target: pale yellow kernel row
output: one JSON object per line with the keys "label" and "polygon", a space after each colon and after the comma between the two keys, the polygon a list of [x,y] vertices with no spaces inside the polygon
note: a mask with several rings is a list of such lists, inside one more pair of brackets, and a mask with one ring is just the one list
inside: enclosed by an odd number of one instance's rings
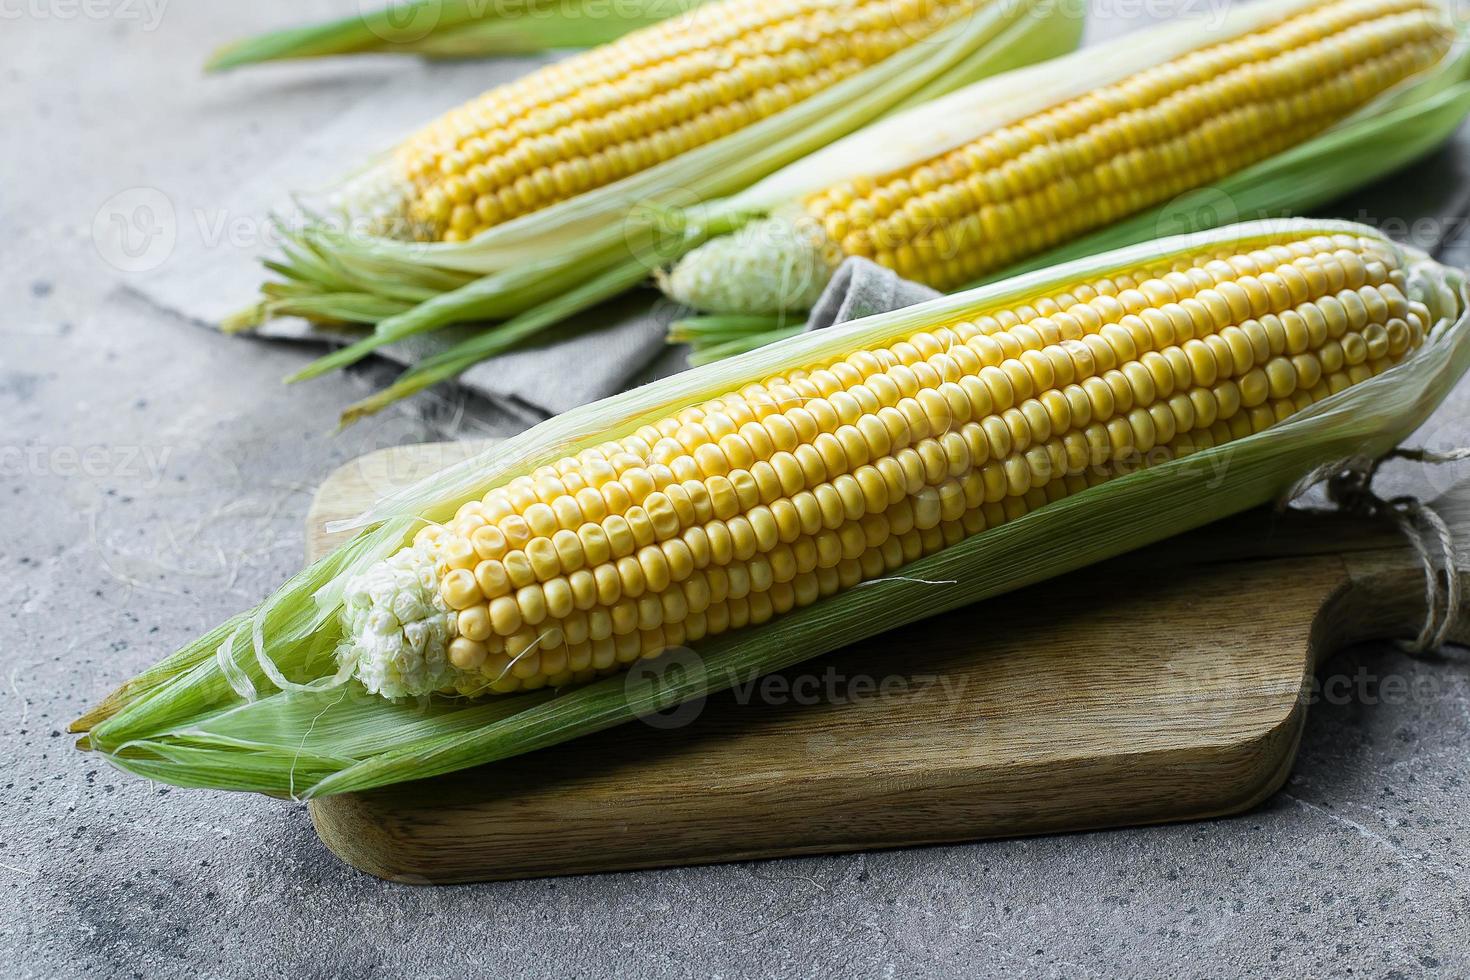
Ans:
{"label": "pale yellow kernel row", "polygon": [[[1182,282],[1119,275],[1130,284],[1114,294],[1120,321],[1097,329],[1106,366],[1078,381],[1075,370],[999,413],[988,387],[989,412],[972,419],[959,410],[911,444],[809,485],[745,484],[755,496],[730,498],[724,509],[625,556],[571,556],[583,563],[570,576],[546,562],[546,580],[489,581],[497,595],[488,603],[478,553],[445,574],[443,595],[459,613],[451,655],[461,668],[478,670],[491,690],[504,691],[577,681],[725,628],[721,610],[735,609],[729,622],[755,622],[818,598],[839,568],[849,578],[912,560],[899,540],[929,540],[943,546],[1097,478],[1097,473],[1243,436],[1384,369],[1424,340],[1428,309],[1405,298],[1393,253],[1374,242],[1325,237],[1224,260],[1211,258],[1183,267]],[[1196,295],[1227,283],[1215,302],[1199,304],[1215,328],[1203,336],[1167,329],[1129,291],[1150,303],[1192,284]],[[1020,334],[1043,350],[1065,341],[1038,323],[1050,304],[1039,300],[1024,321],[1013,308],[968,326],[967,336],[1002,343]],[[1298,303],[1289,276],[1267,283],[1272,262],[1289,264],[1317,297]],[[543,469],[564,479],[579,471],[580,455]],[[454,535],[442,530],[436,548],[449,555]],[[915,336],[904,342],[917,353],[929,343]]]}
{"label": "pale yellow kernel row", "polygon": [[[1259,323],[1232,329],[1236,342],[1223,367],[1213,360],[1193,369],[1178,348],[1170,348],[1180,369],[1179,388],[1194,388],[1171,398],[1176,380],[1172,370],[1158,387],[1148,373],[1139,371],[1131,382],[1119,374],[1117,388],[1099,387],[1090,397],[1077,395],[1085,415],[1069,415],[1055,438],[1047,428],[1014,439],[999,427],[988,434],[975,422],[920,445],[909,467],[893,466],[893,477],[885,481],[876,468],[868,470],[869,486],[849,477],[845,495],[824,484],[832,504],[824,509],[811,494],[755,507],[749,514],[697,528],[696,549],[679,540],[641,550],[636,561],[629,557],[568,578],[524,585],[511,600],[502,581],[487,615],[481,603],[484,583],[477,568],[478,591],[465,569],[455,570],[446,584],[446,596],[456,608],[468,608],[469,639],[491,629],[502,636],[598,603],[609,605],[678,583],[710,560],[710,540],[717,541],[715,560],[744,559],[827,528],[829,533],[849,521],[876,514],[947,477],[969,474],[986,501],[1022,494],[1052,471],[1127,451],[1145,452],[1198,424],[1210,425],[1214,418],[1318,385],[1325,373],[1372,358],[1401,355],[1424,330],[1418,314],[1410,313],[1410,320],[1368,325],[1363,334],[1345,333],[1342,342],[1322,339],[1319,354],[1281,355],[1284,337],[1273,344]],[[1032,436],[1039,446],[1027,451]]]}
{"label": "pale yellow kernel row", "polygon": [[[501,644],[478,644],[463,637],[455,640],[452,653],[460,667],[480,670],[486,690],[504,692],[584,681],[621,668],[641,657],[655,656],[666,648],[761,622],[890,571],[1071,493],[1151,464],[1247,436],[1281,421],[1330,393],[1331,387],[1321,379],[1309,389],[1303,387],[1253,407],[1237,401],[1227,409],[1229,413],[1178,437],[1170,444],[1141,453],[1130,453],[1083,473],[1065,473],[1003,500],[980,502],[960,491],[946,495],[954,509],[928,516],[884,536],[871,531],[833,564],[803,567],[779,563],[754,564],[766,573],[736,575],[732,591],[730,570],[712,569],[725,584],[719,592],[701,592],[701,601],[660,602],[661,615],[642,615],[619,632],[605,619],[603,629],[545,627],[538,635],[522,634]],[[1341,385],[1357,383],[1387,368],[1393,362],[1387,358],[1357,365],[1337,381]]]}
{"label": "pale yellow kernel row", "polygon": [[[614,463],[582,455],[583,470],[548,470],[537,479],[523,478],[462,509],[454,528],[474,541],[479,557],[500,557],[538,536],[560,536],[556,553],[576,548],[570,532],[612,514],[623,515],[653,499],[655,507],[632,511],[636,526],[613,520],[610,536],[618,552],[670,535],[704,509],[712,492],[717,509],[732,513],[751,502],[722,477],[773,460],[772,471],[756,467],[757,483],[779,484],[787,493],[870,458],[878,458],[929,431],[943,430],[968,415],[1035,410],[1032,393],[1113,368],[1161,345],[1169,335],[1166,313],[1143,307],[1158,300],[1168,283],[1145,282],[1145,291],[1124,290],[1125,303],[1099,295],[1084,326],[1074,311],[1001,333],[994,318],[982,318],[978,327],[961,326],[951,340],[966,340],[969,346],[942,350],[934,337],[926,341],[935,350],[917,375],[907,366],[919,357],[908,343],[895,345],[899,361],[884,372],[891,384],[875,397],[873,375],[844,391],[827,389],[828,398],[800,396],[801,405],[745,423],[737,433],[727,416],[682,414],[687,421],[676,428],[682,442],[665,437],[649,449],[655,465],[629,451],[613,454]],[[1266,272],[1254,300],[1235,283],[1224,281],[1234,267],[1218,261],[1209,282],[1223,290],[1211,305],[1177,308],[1175,330],[1208,336],[1218,318],[1267,307],[1281,309],[1312,286],[1300,273],[1286,281]],[[1366,282],[1371,271],[1358,262],[1347,272],[1338,258],[1321,257],[1307,270],[1328,287]],[[1301,320],[1287,317],[1288,345],[1300,350]],[[1082,337],[1082,346],[1036,353],[1045,343]],[[687,473],[657,476],[663,459],[692,466]],[[540,565],[551,567],[553,541],[541,542]],[[868,414],[885,408],[884,425]],[[975,374],[972,346],[984,366]],[[1341,313],[1341,304],[1330,300],[1326,309]],[[721,478],[712,490],[705,482],[711,475]],[[944,372],[923,371],[942,361]],[[1175,297],[1189,290],[1181,287],[1168,293]],[[1382,280],[1381,263],[1371,279]],[[972,358],[956,366],[960,353]],[[1141,308],[1143,319],[1128,312]]]}
{"label": "pale yellow kernel row", "polygon": [[1218,179],[1308,139],[1400,81],[1440,60],[1451,42],[1441,11],[1427,0],[1340,0],[1318,5],[1259,32],[1196,51],[996,131],[904,172],[843,183],[807,199],[806,210],[844,254],[864,256],[938,288],[952,288],[1062,241]]}

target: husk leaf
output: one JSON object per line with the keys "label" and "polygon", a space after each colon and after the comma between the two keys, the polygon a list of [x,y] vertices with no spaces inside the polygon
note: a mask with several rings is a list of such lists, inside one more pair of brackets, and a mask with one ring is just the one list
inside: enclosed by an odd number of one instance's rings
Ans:
{"label": "husk leaf", "polygon": [[756,379],[904,336],[926,325],[1028,300],[1068,283],[1225,243],[1242,250],[1276,234],[1377,233],[1345,222],[1293,220],[1254,223],[1137,245],[789,340],[574,410],[387,497],[350,525],[360,531],[347,545],[300,573],[254,611],[226,623],[133,680],[73,727],[86,733],[83,743],[126,770],[169,783],[309,798],[415,779],[489,762],[584,735],[839,648],[892,627],[1045,579],[1276,498],[1309,471],[1356,455],[1384,453],[1423,421],[1470,365],[1470,321],[1465,276],[1406,248],[1411,293],[1429,306],[1435,322],[1426,345],[1404,362],[1255,436],[1123,476],[992,529],[905,568],[903,577],[847,591],[766,624],[697,644],[692,669],[617,675],[584,687],[471,701],[430,698],[421,703],[390,703],[343,679],[332,660],[343,584],[348,577],[401,546],[424,520],[445,520],[462,502],[529,470]]}
{"label": "husk leaf", "polygon": [[599,3],[590,7],[579,0],[532,0],[492,3],[481,0],[420,0],[333,21],[275,31],[235,41],[218,49],[206,62],[206,70],[218,71],[271,61],[373,53],[413,54],[433,58],[460,58],[533,53],[544,50],[586,47],[611,41],[632,30],[649,25],[692,8],[700,0],[620,0],[611,4]]}

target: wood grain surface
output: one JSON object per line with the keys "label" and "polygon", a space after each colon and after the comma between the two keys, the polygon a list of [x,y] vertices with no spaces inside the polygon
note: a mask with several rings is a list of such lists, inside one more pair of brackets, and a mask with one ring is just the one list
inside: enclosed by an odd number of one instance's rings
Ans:
{"label": "wood grain surface", "polygon": [[[1423,573],[1397,531],[1358,518],[1295,512],[1251,513],[1077,573],[897,630],[764,679],[750,678],[702,703],[508,761],[428,780],[312,802],[312,819],[324,842],[347,863],[386,879],[432,883],[562,874],[1066,831],[1220,816],[1250,809],[1284,783],[1313,694],[1313,667],[1325,654],[1359,638],[1412,635],[1424,617]],[[320,487],[308,521],[312,558],[334,543],[326,523],[358,514],[379,494],[456,460],[479,445],[434,444],[380,450],[340,469]],[[1470,536],[1470,484],[1453,488],[1434,505],[1449,522]]]}

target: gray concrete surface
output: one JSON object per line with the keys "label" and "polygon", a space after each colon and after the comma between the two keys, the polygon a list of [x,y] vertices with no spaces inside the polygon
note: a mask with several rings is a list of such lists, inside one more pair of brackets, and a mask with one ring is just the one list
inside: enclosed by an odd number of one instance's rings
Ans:
{"label": "gray concrete surface", "polygon": [[[300,563],[302,518],[314,483],[363,450],[445,435],[504,430],[448,396],[427,398],[335,438],[328,433],[335,409],[382,380],[373,370],[284,391],[277,380],[308,356],[300,349],[225,339],[149,307],[100,256],[91,238],[94,219],[118,193],[153,187],[187,215],[381,84],[425,85],[459,72],[506,73],[523,65],[423,67],[385,62],[274,69],[206,81],[196,68],[211,45],[249,31],[353,8],[352,2],[167,3],[155,24],[144,3],[16,0],[0,7],[0,556],[0,977],[604,975],[689,976],[1470,976],[1470,670],[1463,652],[1422,664],[1385,647],[1351,651],[1324,669],[1351,679],[1352,697],[1312,709],[1299,762],[1287,788],[1251,815],[1224,821],[1025,840],[444,889],[385,884],[340,865],[315,839],[303,808],[260,798],[174,790],[125,776],[73,750],[64,725],[119,681],[265,593]],[[1457,146],[1338,209],[1343,215],[1405,221],[1463,213],[1470,148]],[[1470,440],[1465,388],[1429,425],[1422,441],[1441,446]],[[1409,694],[1382,697],[1379,680],[1405,677]],[[1405,230],[1436,239],[1447,227],[1432,221]],[[1454,228],[1448,256],[1470,259]],[[1406,473],[1404,486],[1423,487],[1425,474]]]}

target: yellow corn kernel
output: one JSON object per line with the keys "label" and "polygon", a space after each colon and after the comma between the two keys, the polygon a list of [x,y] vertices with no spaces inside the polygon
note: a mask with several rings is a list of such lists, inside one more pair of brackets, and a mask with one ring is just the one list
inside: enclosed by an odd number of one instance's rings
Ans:
{"label": "yellow corn kernel", "polygon": [[445,114],[405,141],[396,151],[397,176],[410,189],[407,216],[414,238],[462,242],[488,228],[631,175],[773,115],[974,13],[986,0],[722,0],[640,30],[496,88]]}
{"label": "yellow corn kernel", "polygon": [[[1132,269],[964,321],[936,323],[890,344],[804,367],[679,411],[677,416],[580,452],[546,468],[562,475],[541,481],[548,503],[517,479],[489,491],[472,511],[487,520],[464,536],[449,528],[417,538],[439,566],[439,590],[459,629],[448,656],[467,676],[460,693],[533,689],[612,670],[675,645],[778,616],[1114,476],[1257,432],[1329,394],[1383,370],[1423,341],[1429,311],[1404,299],[1405,274],[1394,252],[1372,239],[1323,235],[1274,239],[1245,254],[1199,253],[1166,266]],[[498,541],[490,528],[535,556],[521,582],[453,567],[468,541]],[[618,507],[597,519],[571,502],[596,480]],[[754,471],[768,466],[771,496],[762,494]]]}

